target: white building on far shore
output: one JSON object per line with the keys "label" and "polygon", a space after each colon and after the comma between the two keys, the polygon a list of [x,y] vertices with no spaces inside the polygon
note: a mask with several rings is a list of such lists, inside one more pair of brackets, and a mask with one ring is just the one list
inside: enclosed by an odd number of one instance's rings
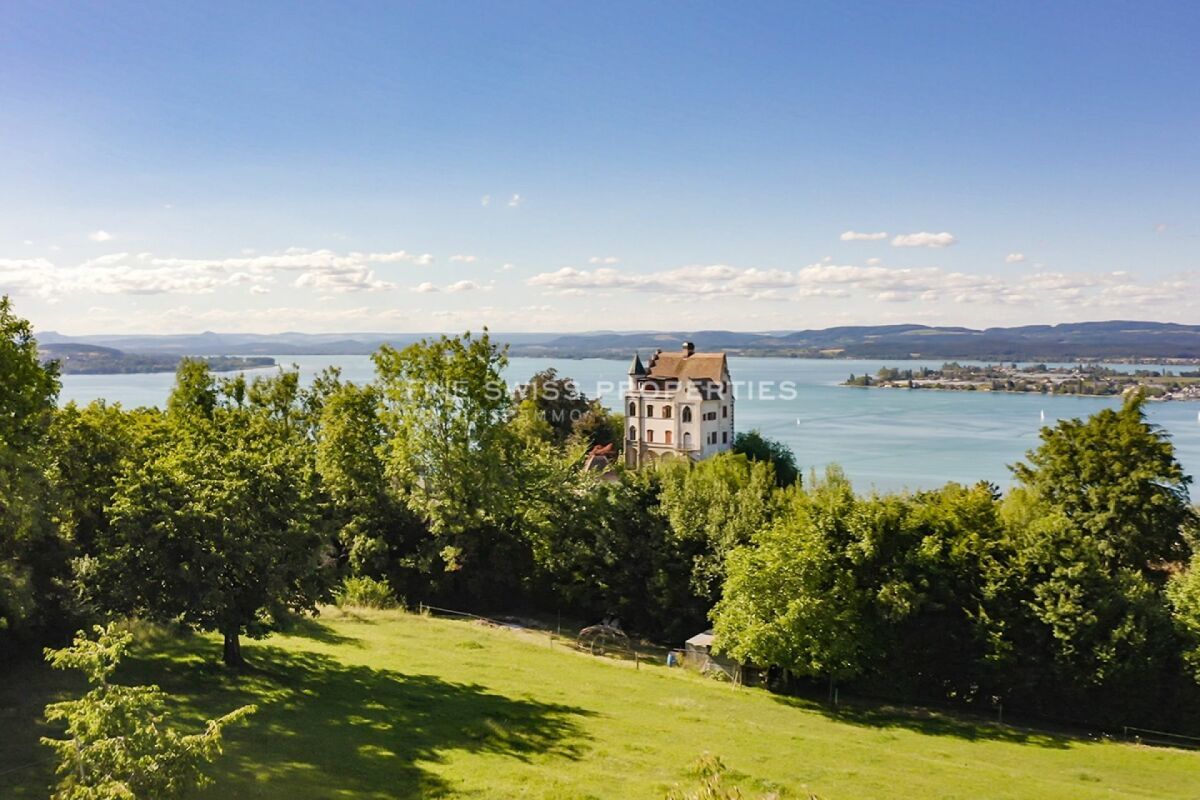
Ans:
{"label": "white building on far shore", "polygon": [[636,468],[662,457],[684,457],[697,460],[731,449],[734,437],[734,398],[725,353],[697,353],[692,342],[684,342],[682,350],[668,353],[658,350],[644,366],[639,356],[635,355],[629,373],[629,383],[624,397],[625,423],[625,459],[627,467]]}

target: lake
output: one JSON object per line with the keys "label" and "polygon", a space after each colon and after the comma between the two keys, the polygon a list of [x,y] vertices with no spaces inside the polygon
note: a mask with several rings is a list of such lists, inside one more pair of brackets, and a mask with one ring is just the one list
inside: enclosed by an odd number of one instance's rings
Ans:
{"label": "lake", "polygon": [[[729,371],[738,386],[736,409],[737,430],[757,429],[790,445],[805,472],[839,463],[859,488],[884,490],[930,488],[951,481],[970,483],[984,478],[1006,488],[1012,483],[1008,467],[1036,445],[1044,411],[1045,425],[1060,419],[1080,417],[1120,404],[1117,398],[971,392],[952,392],[849,388],[837,385],[851,374],[874,373],[882,366],[897,366],[899,362],[732,357]],[[129,406],[165,404],[174,375],[166,374],[64,375],[62,401],[87,402],[99,398]],[[505,379],[516,383],[549,366],[574,379],[588,396],[599,396],[606,405],[617,410],[629,362],[604,359],[512,358]],[[1148,417],[1171,434],[1181,461],[1191,476],[1200,476],[1200,402],[1149,403]],[[306,378],[332,364],[341,368],[345,380],[371,381],[374,371],[369,356],[279,356],[278,363],[297,365]],[[941,360],[903,363],[904,368],[941,367]]]}

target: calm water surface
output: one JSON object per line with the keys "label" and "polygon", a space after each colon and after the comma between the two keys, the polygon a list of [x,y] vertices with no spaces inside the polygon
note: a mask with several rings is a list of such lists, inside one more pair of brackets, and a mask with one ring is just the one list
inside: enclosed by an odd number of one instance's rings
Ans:
{"label": "calm water surface", "polygon": [[[1059,419],[1081,417],[1118,404],[1119,399],[973,392],[945,392],[849,388],[836,385],[850,374],[875,373],[885,361],[730,358],[731,375],[740,386],[736,408],[738,430],[757,428],[791,446],[806,471],[833,463],[841,464],[858,487],[886,490],[935,487],[948,481],[973,482],[984,478],[1005,487],[1011,483],[1008,467],[1036,445],[1043,412],[1048,425]],[[173,374],[63,376],[62,400],[85,403],[100,398],[130,406],[164,404],[173,382]],[[600,359],[513,358],[505,378],[518,382],[549,366],[577,380],[582,390],[615,409],[620,405],[621,384],[629,362]],[[1200,476],[1200,402],[1175,402],[1149,405],[1148,418],[1171,433],[1180,459],[1190,475]],[[279,356],[279,364],[296,364],[306,379],[327,366],[340,366],[344,379],[363,382],[373,379],[373,368],[368,356]],[[941,367],[941,361],[905,362],[903,367]],[[794,385],[794,396],[786,398],[785,381]]]}

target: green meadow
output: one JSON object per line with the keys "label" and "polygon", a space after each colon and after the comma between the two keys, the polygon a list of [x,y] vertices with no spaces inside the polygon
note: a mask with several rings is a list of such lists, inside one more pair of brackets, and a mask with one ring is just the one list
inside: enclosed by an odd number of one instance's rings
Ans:
{"label": "green meadow", "polygon": [[[672,785],[687,780],[687,766],[706,751],[721,755],[734,782],[750,797],[773,790],[783,797],[858,798],[1200,798],[1200,753],[1079,739],[946,716],[858,709],[834,712],[814,704],[721,683],[666,666],[593,657],[540,634],[397,612],[343,612],[328,608],[318,620],[245,647],[252,668],[237,674],[219,665],[220,642],[204,636],[145,638],[119,676],[122,682],[157,683],[178,699],[178,718],[191,724],[253,701],[259,712],[229,735],[225,754],[210,771],[216,782],[199,796],[211,798],[311,800],[331,798],[661,798]],[[0,798],[44,798],[53,775],[37,737],[51,732],[40,719],[44,703],[83,688],[73,677],[30,662],[0,676]]]}

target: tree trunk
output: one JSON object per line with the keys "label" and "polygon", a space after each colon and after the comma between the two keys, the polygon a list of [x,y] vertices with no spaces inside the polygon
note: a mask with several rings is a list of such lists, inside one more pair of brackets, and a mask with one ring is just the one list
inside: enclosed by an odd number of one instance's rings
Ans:
{"label": "tree trunk", "polygon": [[235,628],[232,632],[224,632],[223,660],[226,666],[235,667],[239,667],[244,666],[245,662],[241,653],[239,634]]}

